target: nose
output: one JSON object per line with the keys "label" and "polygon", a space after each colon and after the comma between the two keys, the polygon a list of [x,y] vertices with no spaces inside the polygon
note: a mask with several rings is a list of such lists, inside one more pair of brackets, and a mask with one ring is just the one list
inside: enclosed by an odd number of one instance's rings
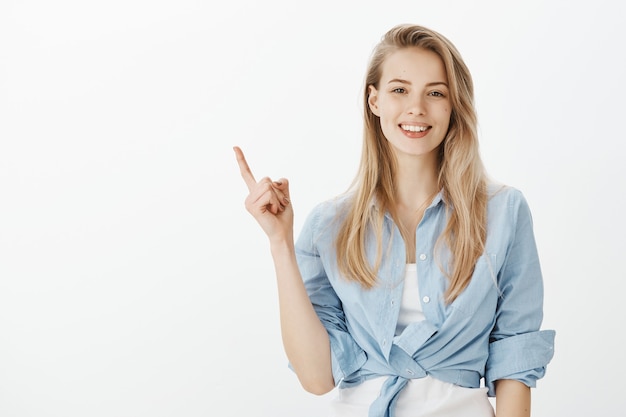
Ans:
{"label": "nose", "polygon": [[409,104],[407,109],[407,113],[413,115],[422,115],[426,114],[426,103],[424,95],[418,94],[410,98]]}

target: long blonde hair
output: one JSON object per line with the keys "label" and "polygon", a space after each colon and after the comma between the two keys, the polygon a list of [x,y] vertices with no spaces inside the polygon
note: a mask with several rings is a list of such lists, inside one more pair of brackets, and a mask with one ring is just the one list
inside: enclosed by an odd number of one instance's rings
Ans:
{"label": "long blonde hair", "polygon": [[[352,186],[354,193],[336,239],[338,266],[343,275],[367,288],[372,288],[377,283],[377,273],[382,257],[382,239],[384,214],[388,211],[397,224],[394,178],[396,161],[391,148],[382,131],[379,118],[373,114],[368,104],[368,85],[377,88],[382,74],[382,65],[390,54],[402,48],[419,47],[435,52],[442,60],[446,70],[450,92],[449,96],[452,109],[449,129],[439,149],[438,187],[442,190],[447,209],[447,224],[436,245],[445,244],[451,256],[449,265],[442,269],[450,281],[445,296],[446,302],[450,303],[463,291],[470,281],[476,262],[484,251],[486,236],[486,211],[487,201],[486,176],[479,152],[477,133],[477,119],[473,101],[473,83],[470,74],[459,53],[451,42],[439,33],[424,27],[415,25],[399,25],[387,32],[373,51],[365,80],[363,108],[364,112],[364,133],[361,160],[357,175]],[[366,250],[366,239],[369,231],[374,231],[378,246],[377,255],[372,265],[368,260]]]}

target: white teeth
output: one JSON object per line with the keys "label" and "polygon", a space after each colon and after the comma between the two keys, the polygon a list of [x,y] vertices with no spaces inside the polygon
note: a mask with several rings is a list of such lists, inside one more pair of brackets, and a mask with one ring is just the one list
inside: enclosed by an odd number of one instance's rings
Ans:
{"label": "white teeth", "polygon": [[401,125],[401,127],[404,131],[405,130],[413,132],[423,132],[427,130],[429,128],[425,126]]}

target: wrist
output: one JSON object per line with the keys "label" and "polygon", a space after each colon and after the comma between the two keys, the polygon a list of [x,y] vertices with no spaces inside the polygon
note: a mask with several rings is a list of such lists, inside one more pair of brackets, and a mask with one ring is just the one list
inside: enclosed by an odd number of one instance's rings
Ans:
{"label": "wrist", "polygon": [[281,236],[279,237],[270,238],[270,249],[273,256],[281,256],[295,252],[293,237],[289,236]]}

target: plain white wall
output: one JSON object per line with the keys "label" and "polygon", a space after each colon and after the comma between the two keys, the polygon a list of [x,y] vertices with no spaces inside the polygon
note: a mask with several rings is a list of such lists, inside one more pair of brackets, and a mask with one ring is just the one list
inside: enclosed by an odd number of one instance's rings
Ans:
{"label": "plain white wall", "polygon": [[353,177],[360,152],[361,129],[360,108],[361,84],[370,50],[384,32],[397,23],[420,23],[442,32],[456,44],[474,75],[483,156],[491,176],[522,189],[531,205],[545,277],[545,328],[557,329],[555,357],[533,395],[534,416],[566,417],[596,415],[617,416],[626,406],[618,379],[624,374],[624,257],[626,172],[623,161],[626,64],[623,59],[624,7],[617,1],[455,1],[232,1],[228,2],[120,0],[94,2],[4,1],[0,3],[0,416],[322,416],[331,395],[316,397],[303,392],[286,363],[280,339],[275,283],[266,238],[242,205],[246,192],[233,158],[232,145],[242,146],[256,175],[290,178],[298,231],[311,206],[346,189]]}

